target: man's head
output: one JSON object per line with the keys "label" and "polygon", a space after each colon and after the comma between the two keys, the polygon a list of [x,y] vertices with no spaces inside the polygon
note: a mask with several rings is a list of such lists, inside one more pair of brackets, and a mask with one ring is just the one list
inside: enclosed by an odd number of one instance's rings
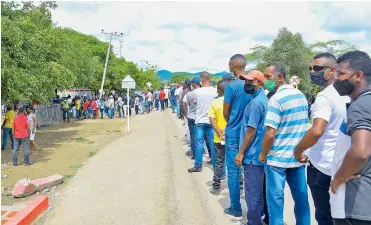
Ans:
{"label": "man's head", "polygon": [[26,110],[25,107],[20,107],[18,110],[18,115],[25,114],[26,114]]}
{"label": "man's head", "polygon": [[27,114],[31,114],[29,113],[33,112],[33,107],[30,105],[26,107],[26,110]]}
{"label": "man's head", "polygon": [[217,91],[219,96],[224,96],[224,90],[227,84],[227,81],[220,80],[217,84]]}
{"label": "man's head", "polygon": [[252,70],[246,75],[241,75],[240,78],[241,80],[245,80],[245,82],[244,89],[247,94],[254,95],[256,91],[257,90],[264,87],[264,79],[265,81],[264,75],[263,73],[257,70]]}
{"label": "man's head", "polygon": [[370,56],[366,53],[362,51],[350,51],[338,57],[337,61],[338,67],[338,80],[335,80],[334,87],[338,92],[342,96],[348,95],[352,97],[356,96],[363,90],[371,86],[371,61]]}
{"label": "man's head", "polygon": [[234,80],[235,80],[235,76],[234,76],[230,73],[225,74],[222,78],[222,81],[226,81],[228,83]]}
{"label": "man's head", "polygon": [[270,91],[276,90],[281,86],[286,83],[286,72],[285,68],[283,64],[279,62],[274,62],[276,63],[271,63],[267,65],[264,71],[264,78],[265,76],[264,84],[267,90]]}
{"label": "man's head", "polygon": [[211,76],[208,72],[205,71],[200,74],[200,78],[202,86],[210,86],[210,82]]}
{"label": "man's head", "polygon": [[230,71],[234,76],[238,78],[241,75],[245,72],[245,68],[247,63],[246,60],[246,58],[241,54],[235,54],[230,58],[229,65]]}
{"label": "man's head", "polygon": [[13,106],[11,105],[7,105],[7,111],[12,110],[13,110]]}
{"label": "man's head", "polygon": [[336,76],[337,67],[336,58],[333,54],[329,53],[321,53],[316,55],[313,59],[312,64],[309,68],[310,74],[311,79],[313,83],[319,86],[323,86],[326,87],[331,84],[332,84]]}
{"label": "man's head", "polygon": [[201,81],[199,77],[194,77],[191,82],[192,84],[193,89],[196,89],[201,87]]}

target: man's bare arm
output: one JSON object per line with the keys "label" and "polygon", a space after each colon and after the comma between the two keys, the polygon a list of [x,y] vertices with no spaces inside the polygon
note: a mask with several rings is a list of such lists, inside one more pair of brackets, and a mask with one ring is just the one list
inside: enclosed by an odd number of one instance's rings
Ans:
{"label": "man's bare arm", "polygon": [[223,108],[223,114],[224,118],[226,121],[227,122],[228,122],[230,113],[230,105],[229,103],[225,103],[224,101]]}

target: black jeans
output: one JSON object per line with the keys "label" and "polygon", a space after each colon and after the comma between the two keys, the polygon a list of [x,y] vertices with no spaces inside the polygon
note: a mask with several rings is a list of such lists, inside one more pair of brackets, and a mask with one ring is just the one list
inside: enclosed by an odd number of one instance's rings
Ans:
{"label": "black jeans", "polygon": [[66,109],[61,110],[63,111],[63,119],[64,123],[66,119],[67,120],[69,121],[69,111],[70,110]]}
{"label": "black jeans", "polygon": [[169,102],[167,98],[165,99],[164,100],[164,104],[167,109],[169,106]]}
{"label": "black jeans", "polygon": [[329,192],[331,177],[323,173],[316,168],[311,164],[307,168],[307,183],[311,191],[315,207],[315,217],[319,225],[332,225],[333,223],[331,215],[330,196]]}
{"label": "black jeans", "polygon": [[366,221],[354,219],[348,218],[346,219],[335,219],[333,220],[334,224],[335,225],[371,225],[371,221]]}
{"label": "black jeans", "polygon": [[214,143],[215,147],[216,155],[216,165],[214,169],[213,184],[213,188],[217,190],[220,189],[220,179],[223,175],[224,166],[225,162],[225,145],[221,145],[220,143]]}

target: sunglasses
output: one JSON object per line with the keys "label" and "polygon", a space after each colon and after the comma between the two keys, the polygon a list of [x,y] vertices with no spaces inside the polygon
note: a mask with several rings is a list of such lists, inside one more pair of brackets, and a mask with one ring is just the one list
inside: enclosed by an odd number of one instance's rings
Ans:
{"label": "sunglasses", "polygon": [[309,67],[309,71],[313,71],[317,72],[321,71],[325,69],[332,68],[329,66],[325,66],[313,65],[315,66],[311,66]]}

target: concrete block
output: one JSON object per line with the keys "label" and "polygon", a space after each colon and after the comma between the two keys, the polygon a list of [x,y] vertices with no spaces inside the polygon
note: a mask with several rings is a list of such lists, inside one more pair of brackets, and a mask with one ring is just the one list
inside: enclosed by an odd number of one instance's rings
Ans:
{"label": "concrete block", "polygon": [[16,183],[12,193],[13,196],[16,197],[20,198],[21,197],[26,197],[35,193],[36,191],[36,186],[32,183],[30,179],[24,178]]}
{"label": "concrete block", "polygon": [[32,181],[32,184],[35,185],[37,191],[41,191],[46,188],[52,188],[52,187],[60,184],[63,183],[63,176],[58,174],[55,174],[55,175],[44,178],[38,179]]}

